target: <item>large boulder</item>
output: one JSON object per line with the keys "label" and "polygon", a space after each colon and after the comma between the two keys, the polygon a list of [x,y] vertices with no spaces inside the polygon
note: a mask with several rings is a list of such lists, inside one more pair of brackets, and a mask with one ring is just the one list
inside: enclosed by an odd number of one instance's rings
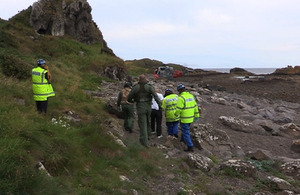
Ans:
{"label": "large boulder", "polygon": [[196,123],[192,125],[191,132],[195,146],[205,151],[209,151],[213,153],[217,156],[225,159],[229,159],[232,158],[232,150],[234,146],[233,145],[229,137],[225,131],[215,129],[211,124],[207,123],[207,124]]}
{"label": "large boulder", "polygon": [[104,40],[101,32],[93,20],[91,14],[92,8],[86,0],[75,0],[71,1],[59,0],[55,1],[43,0],[39,0],[32,5],[31,13],[30,18],[30,23],[36,31],[37,33],[55,36],[60,36],[69,35],[75,38],[81,42],[89,44],[97,42],[102,42],[103,47],[101,51],[102,52],[104,51],[112,55],[114,55],[112,50],[108,48],[107,44]]}
{"label": "large boulder", "polygon": [[234,117],[220,116],[219,118],[223,125],[230,127],[232,130],[239,131],[247,133],[250,133],[263,135],[267,135],[266,131],[260,126],[258,125],[245,120],[244,120]]}
{"label": "large boulder", "polygon": [[205,172],[207,172],[211,169],[213,165],[213,161],[209,158],[201,155],[199,154],[188,154],[188,160],[190,163],[191,164],[195,167]]}
{"label": "large boulder", "polygon": [[220,169],[221,170],[230,170],[235,173],[250,177],[254,177],[255,176],[257,171],[256,167],[252,163],[248,161],[238,160],[229,160],[221,164]]}

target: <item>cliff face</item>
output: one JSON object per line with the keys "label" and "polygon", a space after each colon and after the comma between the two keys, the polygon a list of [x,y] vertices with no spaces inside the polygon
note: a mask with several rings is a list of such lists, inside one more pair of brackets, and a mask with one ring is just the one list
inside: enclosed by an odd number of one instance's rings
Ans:
{"label": "cliff face", "polygon": [[40,34],[44,34],[56,36],[60,36],[69,35],[75,38],[81,42],[89,44],[97,42],[103,42],[104,49],[111,52],[103,38],[102,34],[95,23],[92,19],[91,13],[92,9],[88,2],[85,0],[39,0],[32,5],[32,11],[30,17],[30,23],[36,31]]}

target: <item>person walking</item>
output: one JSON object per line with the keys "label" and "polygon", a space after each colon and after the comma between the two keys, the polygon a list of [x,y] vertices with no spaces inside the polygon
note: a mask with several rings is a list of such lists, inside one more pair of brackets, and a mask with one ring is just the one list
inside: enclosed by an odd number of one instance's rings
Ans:
{"label": "person walking", "polygon": [[43,113],[45,114],[47,113],[48,103],[48,98],[51,97],[55,96],[55,93],[51,84],[52,77],[50,73],[50,71],[47,65],[46,66],[46,61],[42,59],[39,59],[37,63],[37,67],[32,69],[32,73],[33,91],[33,95],[34,99],[36,102],[36,106],[39,113]]}
{"label": "person walking", "polygon": [[118,108],[120,108],[124,115],[124,128],[125,130],[130,132],[131,133],[133,132],[134,122],[134,107],[133,103],[128,102],[127,99],[130,92],[132,88],[132,84],[130,82],[126,82],[122,91],[120,91],[118,95],[117,104]]}
{"label": "person walking", "polygon": [[[158,105],[153,97],[152,98],[152,104],[151,109],[152,107],[151,116],[151,124],[152,134],[155,134],[155,129],[156,131],[157,138],[162,138],[162,108],[158,106]],[[162,94],[160,93],[158,88],[155,88],[157,95],[160,101],[163,101],[164,98]]]}
{"label": "person walking", "polygon": [[172,90],[170,89],[166,89],[165,92],[165,97],[162,104],[162,108],[164,109],[165,113],[167,130],[168,132],[168,138],[172,139],[176,139],[178,138],[179,128],[179,116],[175,116],[176,109],[178,100],[178,95],[174,94]]}
{"label": "person walking", "polygon": [[143,73],[139,78],[139,83],[134,86],[133,87],[128,96],[127,101],[130,102],[136,102],[136,106],[138,117],[138,123],[140,131],[140,143],[144,146],[148,148],[149,147],[149,143],[151,132],[150,119],[151,115],[151,111],[152,97],[154,97],[154,98],[157,103],[159,107],[161,107],[161,103],[157,95],[153,86],[149,84],[147,79],[145,75]]}
{"label": "person walking", "polygon": [[190,129],[190,125],[195,121],[193,120],[199,121],[199,119],[200,115],[199,110],[195,96],[188,92],[187,92],[185,87],[182,83],[177,86],[177,89],[179,93],[178,100],[176,108],[175,116],[179,116],[180,118],[181,127],[182,131],[182,138],[187,147],[188,148],[183,151],[189,152],[193,152],[193,147],[194,145],[191,138]]}

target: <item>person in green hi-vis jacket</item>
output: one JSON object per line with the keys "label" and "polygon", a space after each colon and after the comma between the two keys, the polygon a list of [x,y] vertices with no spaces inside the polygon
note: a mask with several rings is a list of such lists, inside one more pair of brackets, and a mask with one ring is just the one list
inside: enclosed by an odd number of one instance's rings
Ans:
{"label": "person in green hi-vis jacket", "polygon": [[154,87],[148,83],[147,77],[143,73],[139,78],[139,83],[134,86],[128,96],[127,101],[130,102],[135,102],[138,116],[138,124],[140,131],[140,143],[144,146],[148,148],[149,147],[149,143],[151,132],[151,123],[150,125],[151,113],[152,98],[153,96],[155,100],[159,106],[160,107],[161,107],[161,103],[158,97]]}

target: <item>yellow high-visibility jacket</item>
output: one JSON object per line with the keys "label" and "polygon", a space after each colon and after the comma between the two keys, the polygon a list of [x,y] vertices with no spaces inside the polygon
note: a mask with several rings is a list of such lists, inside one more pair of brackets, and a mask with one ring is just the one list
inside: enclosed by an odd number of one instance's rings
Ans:
{"label": "yellow high-visibility jacket", "polygon": [[169,94],[171,95],[166,96],[163,101],[162,106],[162,107],[165,111],[166,118],[166,122],[172,122],[179,121],[179,116],[175,116],[176,109],[178,100],[178,95],[174,94]]}
{"label": "yellow high-visibility jacket", "polygon": [[32,69],[32,76],[33,88],[33,92],[34,100],[37,101],[46,101],[48,97],[56,96],[55,95],[53,88],[51,84],[45,76],[48,71],[38,66],[37,68]]}
{"label": "yellow high-visibility jacket", "polygon": [[199,110],[195,97],[191,93],[184,91],[179,96],[176,110],[175,115],[180,116],[180,119],[181,123],[192,123],[194,120],[194,118],[199,118],[200,116]]}

